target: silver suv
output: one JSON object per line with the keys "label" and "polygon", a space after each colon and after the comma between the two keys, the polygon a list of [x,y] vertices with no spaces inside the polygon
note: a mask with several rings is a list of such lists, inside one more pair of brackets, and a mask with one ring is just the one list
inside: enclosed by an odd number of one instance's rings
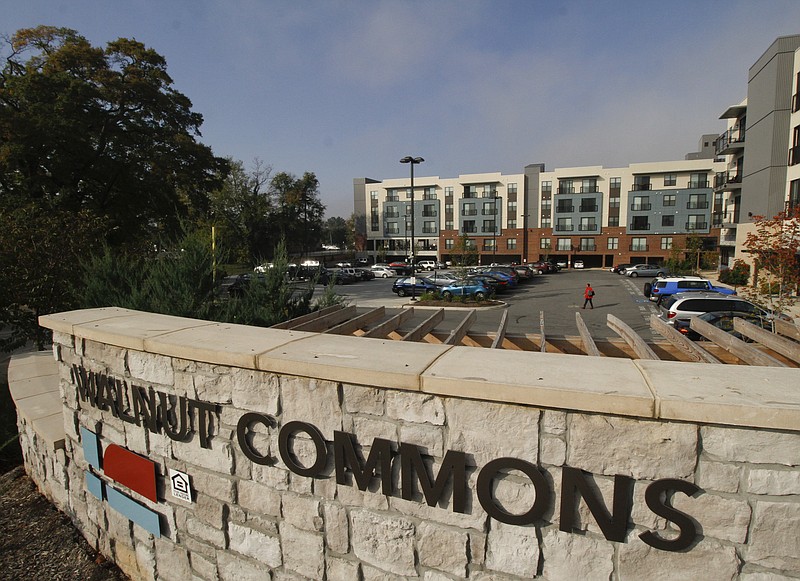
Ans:
{"label": "silver suv", "polygon": [[654,276],[663,277],[669,270],[659,265],[651,264],[637,264],[626,268],[624,273],[626,276],[635,278],[639,276]]}
{"label": "silver suv", "polygon": [[660,307],[659,317],[674,326],[676,320],[685,322],[693,317],[707,312],[720,311],[733,311],[749,313],[767,314],[764,310],[752,303],[740,298],[715,292],[688,292],[674,294],[664,299]]}

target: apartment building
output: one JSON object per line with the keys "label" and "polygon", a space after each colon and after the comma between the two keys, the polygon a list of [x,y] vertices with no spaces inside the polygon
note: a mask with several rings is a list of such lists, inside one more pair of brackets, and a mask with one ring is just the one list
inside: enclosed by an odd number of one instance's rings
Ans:
{"label": "apartment building", "polygon": [[665,260],[673,247],[684,247],[689,236],[699,236],[705,249],[719,251],[721,266],[731,265],[735,258],[751,261],[742,248],[756,216],[774,216],[786,208],[800,206],[800,34],[777,38],[750,69],[746,99],[727,108],[720,117],[728,123],[724,133],[701,135],[698,151],[687,154],[683,160],[639,163],[620,168],[593,166],[546,170],[544,164],[529,164],[518,174],[503,175],[499,173],[462,174],[455,178],[416,177],[412,194],[409,179],[380,180],[365,178],[354,179],[354,210],[361,220],[362,253],[376,261],[409,259],[413,240],[415,258],[434,257],[449,261],[455,253],[476,252],[479,262],[531,262],[545,257],[570,262],[580,258],[588,266],[609,266],[622,262],[659,262]]}

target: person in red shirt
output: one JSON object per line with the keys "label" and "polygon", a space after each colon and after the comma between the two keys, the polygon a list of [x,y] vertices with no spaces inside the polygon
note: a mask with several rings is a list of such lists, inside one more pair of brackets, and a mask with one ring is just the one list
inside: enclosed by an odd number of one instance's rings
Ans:
{"label": "person in red shirt", "polygon": [[588,304],[592,310],[593,308],[593,302],[594,291],[590,284],[591,283],[587,283],[584,293],[584,303],[582,308],[585,309]]}

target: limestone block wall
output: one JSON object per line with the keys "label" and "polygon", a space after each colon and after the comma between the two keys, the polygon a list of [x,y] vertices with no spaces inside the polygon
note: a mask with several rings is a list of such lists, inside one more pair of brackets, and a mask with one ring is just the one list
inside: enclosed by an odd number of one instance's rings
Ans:
{"label": "limestone block wall", "polygon": [[[44,317],[41,323],[53,329],[64,413],[63,507],[90,542],[136,579],[576,579],[787,579],[800,577],[800,400],[797,370],[632,361],[418,344],[248,328],[113,309],[98,309]],[[154,501],[122,484],[129,476],[110,477],[110,452],[116,446],[154,463],[156,487]],[[191,500],[173,497],[170,470],[190,476]],[[128,514],[112,503],[111,487],[137,504]],[[156,533],[136,519],[144,513],[158,515]],[[106,492],[97,496],[98,481]]]}

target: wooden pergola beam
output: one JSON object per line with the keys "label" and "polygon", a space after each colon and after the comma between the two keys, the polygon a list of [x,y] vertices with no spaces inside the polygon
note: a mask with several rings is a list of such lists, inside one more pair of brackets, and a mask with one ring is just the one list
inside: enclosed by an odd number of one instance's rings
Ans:
{"label": "wooden pergola beam", "polygon": [[763,329],[741,318],[733,318],[733,325],[734,330],[793,361],[800,363],[800,343],[787,339]]}
{"label": "wooden pergola beam", "polygon": [[413,317],[415,308],[411,307],[402,310],[401,312],[365,333],[362,337],[375,338],[385,338],[393,331],[400,327],[405,322]]}
{"label": "wooden pergola beam", "polygon": [[590,356],[602,356],[602,354],[599,350],[586,325],[580,313],[576,311],[576,323],[582,342],[586,354]]}
{"label": "wooden pergola beam", "polygon": [[342,323],[325,331],[325,333],[331,334],[350,335],[357,330],[373,322],[382,318],[385,314],[385,306],[380,306],[349,320]]}
{"label": "wooden pergola beam", "polygon": [[343,308],[343,305],[339,305],[337,304],[292,319],[278,323],[270,327],[274,329],[293,329],[297,326],[318,318],[327,315]]}
{"label": "wooden pergola beam", "polygon": [[408,334],[402,338],[402,341],[410,341],[414,342],[420,340],[436,327],[444,318],[445,309],[440,308]]}
{"label": "wooden pergola beam", "polygon": [[650,317],[650,328],[659,334],[671,344],[694,361],[718,364],[722,363],[719,359],[678,331],[653,313]]}
{"label": "wooden pergola beam", "polygon": [[464,338],[475,321],[477,316],[477,312],[475,309],[471,309],[467,315],[459,324],[456,328],[454,328],[444,342],[445,345],[459,345]]}
{"label": "wooden pergola beam", "polygon": [[502,316],[496,335],[492,343],[491,348],[494,349],[502,348],[503,342],[506,334],[508,321],[508,309],[505,309]]}
{"label": "wooden pergola beam", "polygon": [[634,352],[640,359],[655,360],[659,360],[658,356],[634,330],[620,319],[612,314],[607,314],[607,325],[616,333],[632,348]]}
{"label": "wooden pergola beam", "polygon": [[758,366],[779,367],[788,367],[784,363],[762,352],[727,332],[722,330],[707,322],[695,317],[690,320],[690,328],[750,365]]}

